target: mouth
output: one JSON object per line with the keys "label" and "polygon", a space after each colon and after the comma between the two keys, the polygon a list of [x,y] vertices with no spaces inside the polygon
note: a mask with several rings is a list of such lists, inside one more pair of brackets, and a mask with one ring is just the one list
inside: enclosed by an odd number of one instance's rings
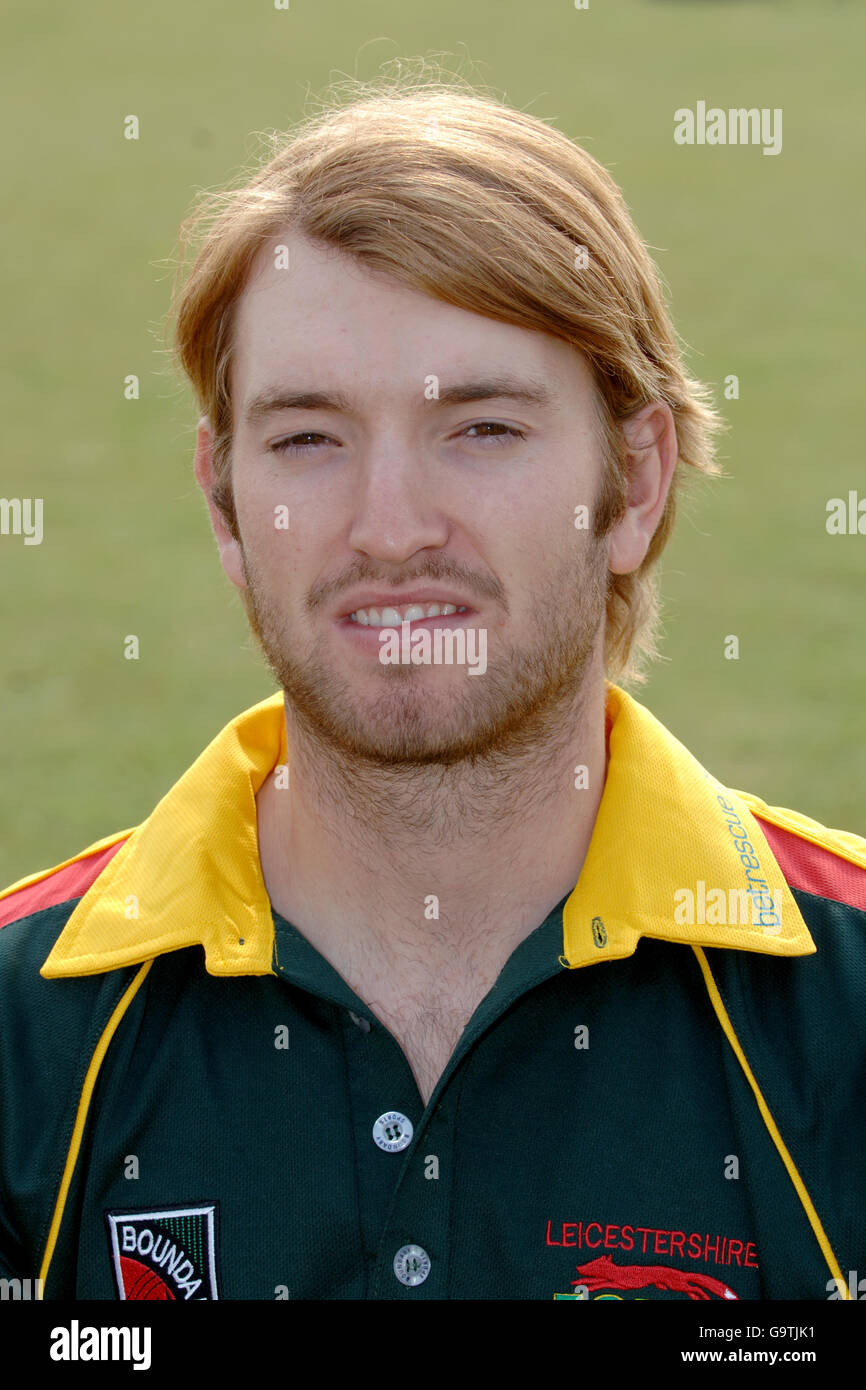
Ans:
{"label": "mouth", "polygon": [[350,616],[358,618],[375,616],[375,621],[394,619],[391,625],[397,625],[406,615],[411,620],[443,613],[447,608],[447,615],[464,608],[472,608],[466,596],[453,589],[436,584],[393,589],[357,588],[349,595],[344,596],[341,605],[332,611],[335,618],[340,619]]}
{"label": "mouth", "polygon": [[345,636],[363,648],[378,651],[381,647],[380,634],[387,630],[395,631],[402,636],[402,622],[409,622],[409,635],[418,630],[433,630],[437,628],[454,628],[473,623],[479,616],[477,611],[467,606],[430,603],[406,604],[395,607],[361,609],[335,620],[335,627]]}
{"label": "mouth", "polygon": [[379,628],[400,628],[402,622],[423,623],[440,617],[447,618],[456,618],[471,611],[468,605],[456,605],[449,602],[427,601],[418,601],[391,605],[378,606],[373,604],[362,607],[345,616],[351,622],[364,627]]}

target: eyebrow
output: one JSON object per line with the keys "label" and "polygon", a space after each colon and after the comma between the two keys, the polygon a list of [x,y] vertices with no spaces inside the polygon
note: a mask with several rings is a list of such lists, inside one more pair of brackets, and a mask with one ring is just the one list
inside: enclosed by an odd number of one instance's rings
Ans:
{"label": "eyebrow", "polygon": [[[456,383],[439,388],[438,396],[429,403],[448,406],[500,398],[515,400],[525,404],[543,407],[553,405],[555,396],[542,382],[505,376],[497,376],[478,380]],[[266,388],[251,399],[244,412],[244,420],[249,425],[253,425],[275,413],[288,410],[328,410],[350,414],[354,408],[348,397],[337,391],[294,390],[287,388]]]}

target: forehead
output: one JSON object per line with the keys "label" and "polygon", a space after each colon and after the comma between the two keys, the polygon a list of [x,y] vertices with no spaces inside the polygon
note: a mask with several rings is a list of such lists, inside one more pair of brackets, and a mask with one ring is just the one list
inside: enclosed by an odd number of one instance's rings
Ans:
{"label": "forehead", "polygon": [[[428,374],[451,378],[470,371],[475,375],[524,370],[528,376],[545,379],[553,396],[586,405],[592,394],[592,375],[580,353],[560,339],[468,311],[409,288],[391,277],[371,270],[343,252],[293,233],[274,237],[257,255],[236,307],[230,389],[238,418],[245,402],[265,386],[288,382],[357,390],[367,401],[381,394],[393,400],[396,391],[416,397]],[[277,261],[278,247],[286,247],[288,265],[282,269]]]}

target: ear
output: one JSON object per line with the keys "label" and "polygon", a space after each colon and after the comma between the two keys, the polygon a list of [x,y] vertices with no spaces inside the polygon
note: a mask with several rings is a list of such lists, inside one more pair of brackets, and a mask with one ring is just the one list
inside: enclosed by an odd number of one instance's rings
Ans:
{"label": "ear", "polygon": [[228,578],[239,590],[247,587],[243,571],[241,546],[231,533],[221,512],[214,503],[212,497],[214,484],[213,443],[213,433],[208,416],[203,416],[198,423],[194,466],[195,476],[205,496],[220,555],[221,564]]}
{"label": "ear", "polygon": [[626,512],[609,532],[609,569],[614,573],[630,573],[637,569],[644,559],[663,512],[678,456],[678,445],[674,418],[670,407],[661,400],[646,406],[622,424],[628,453],[628,479]]}

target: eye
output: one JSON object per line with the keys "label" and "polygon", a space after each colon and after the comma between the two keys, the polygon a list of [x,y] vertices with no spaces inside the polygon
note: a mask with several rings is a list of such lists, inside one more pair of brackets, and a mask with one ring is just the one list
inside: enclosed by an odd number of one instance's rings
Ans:
{"label": "eye", "polygon": [[304,439],[326,439],[324,435],[311,431],[304,431],[291,436],[285,437],[272,443],[269,447],[270,451],[279,454],[299,454],[304,452],[311,446],[302,444],[297,444],[293,441]]}
{"label": "eye", "polygon": [[[277,454],[288,454],[297,455],[305,452],[313,446],[309,444],[300,444],[295,441],[302,440],[325,440],[329,437],[315,431],[303,431],[276,441],[269,446],[269,450]],[[525,432],[497,421],[482,421],[466,427],[463,433],[467,435],[470,430],[494,430],[504,432],[499,434],[486,433],[475,436],[476,438],[494,440],[498,443],[505,443],[508,436],[515,439],[526,439]]]}
{"label": "eye", "polygon": [[506,436],[522,439],[526,438],[525,432],[497,421],[483,421],[466,427],[466,432],[473,430],[479,430],[491,428],[505,432],[505,434],[487,434],[475,436],[479,438],[494,440],[500,443],[506,442]]}

